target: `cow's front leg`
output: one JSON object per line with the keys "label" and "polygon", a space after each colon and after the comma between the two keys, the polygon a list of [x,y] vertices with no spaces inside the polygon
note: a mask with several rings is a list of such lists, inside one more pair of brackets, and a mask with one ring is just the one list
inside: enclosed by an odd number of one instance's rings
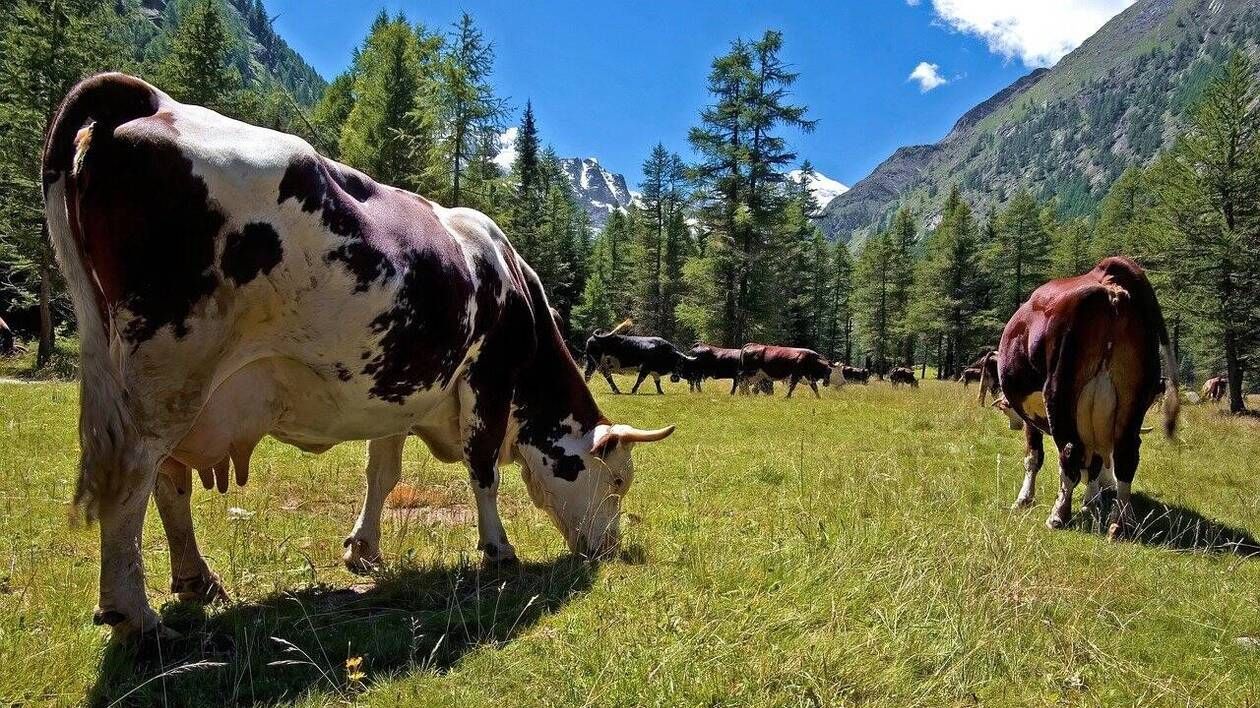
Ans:
{"label": "cow's front leg", "polygon": [[631,394],[635,395],[643,382],[649,374],[647,367],[641,367],[639,371],[635,382],[631,390]]}
{"label": "cow's front leg", "polygon": [[98,605],[92,618],[96,625],[109,624],[117,637],[157,631],[160,627],[160,619],[147,602],[143,562],[141,552],[142,532],[149,497],[154,490],[158,462],[154,460],[135,469],[136,477],[113,497],[101,499],[99,507],[99,524],[101,547],[100,588]]}
{"label": "cow's front leg", "polygon": [[653,373],[652,375],[654,380],[655,388],[659,396],[664,394],[661,386],[661,378],[659,374]]}
{"label": "cow's front leg", "polygon": [[793,393],[799,382],[799,376],[793,375],[790,379],[786,396],[786,398],[791,398]]}
{"label": "cow's front leg", "polygon": [[384,502],[401,477],[402,458],[406,435],[402,434],[369,441],[366,468],[367,486],[364,500],[359,516],[351,533],[344,541],[343,561],[347,569],[356,574],[367,574],[379,566],[382,560],[380,549],[380,523]]}
{"label": "cow's front leg", "polygon": [[1044,462],[1043,434],[1034,426],[1026,424],[1025,428],[1026,444],[1026,454],[1024,459],[1025,477],[1019,493],[1011,509],[1020,509],[1032,506],[1035,500],[1035,489],[1036,477]]}
{"label": "cow's front leg", "polygon": [[614,394],[619,394],[621,393],[616,384],[612,376],[608,367],[603,367],[599,370],[606,380],[611,389]]}
{"label": "cow's front leg", "polygon": [[1059,462],[1060,474],[1060,487],[1057,499],[1046,522],[1047,527],[1053,530],[1061,529],[1067,526],[1071,518],[1072,497],[1075,488],[1079,481],[1082,463],[1084,456],[1083,445],[1078,441],[1064,444],[1060,448]]}
{"label": "cow's front leg", "polygon": [[[490,564],[514,563],[517,559],[515,549],[509,541],[497,507],[497,493],[500,481],[498,458],[506,430],[510,407],[511,385],[483,385],[474,379],[460,382],[460,422],[464,445],[464,453],[477,508],[478,548],[483,552],[485,561]],[[471,372],[469,376],[485,375],[487,367],[483,367],[478,371]]]}
{"label": "cow's front leg", "polygon": [[167,540],[171,567],[171,592],[176,594],[180,600],[200,602],[229,599],[219,577],[211,571],[199,550],[194,531],[190,505],[192,489],[191,471],[189,467],[168,457],[163,463],[156,482],[154,497]]}
{"label": "cow's front leg", "polygon": [[817,383],[812,379],[807,379],[807,382],[817,399],[821,399],[821,395],[818,388]]}

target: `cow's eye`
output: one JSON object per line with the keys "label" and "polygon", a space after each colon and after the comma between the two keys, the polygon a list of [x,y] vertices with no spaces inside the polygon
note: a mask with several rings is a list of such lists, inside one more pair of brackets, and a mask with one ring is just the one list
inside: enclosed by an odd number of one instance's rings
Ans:
{"label": "cow's eye", "polygon": [[613,480],[613,485],[618,488],[621,488],[624,484],[623,478],[619,477],[615,477]]}

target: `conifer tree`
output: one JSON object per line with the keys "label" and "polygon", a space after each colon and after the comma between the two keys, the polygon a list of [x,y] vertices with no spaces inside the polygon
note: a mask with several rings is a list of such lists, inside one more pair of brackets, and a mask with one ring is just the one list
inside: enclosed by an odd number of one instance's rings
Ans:
{"label": "conifer tree", "polygon": [[527,101],[515,142],[516,153],[511,176],[515,189],[512,208],[510,239],[527,262],[533,263],[534,259],[541,255],[540,228],[543,211],[544,188],[538,133],[531,101]]}
{"label": "conifer tree", "polygon": [[1049,268],[1050,240],[1044,228],[1036,200],[1027,190],[1019,190],[1011,200],[1000,217],[991,260],[997,292],[996,302],[999,318],[1004,322],[1034,290],[1047,280]]}
{"label": "conifer tree", "polygon": [[421,37],[402,14],[391,20],[383,11],[377,17],[357,59],[354,75],[354,104],[345,121],[340,138],[339,151],[342,160],[382,182],[422,192],[431,192],[424,176],[431,173],[420,158],[428,154],[435,138],[433,122],[419,108],[432,106],[432,87],[426,78],[437,51],[438,40],[428,35]]}
{"label": "conifer tree", "polygon": [[1244,54],[1236,51],[1209,85],[1198,104],[1189,130],[1177,143],[1157,174],[1157,189],[1168,226],[1165,246],[1175,285],[1186,292],[1185,301],[1203,335],[1218,343],[1229,384],[1229,410],[1239,413],[1245,409],[1243,378],[1247,357],[1254,355],[1260,331],[1260,104],[1254,66]]}
{"label": "conifer tree", "polygon": [[220,0],[198,0],[186,8],[173,35],[169,52],[157,66],[157,77],[163,89],[178,101],[209,107],[221,111],[234,112],[235,93],[243,87],[241,75],[231,64],[231,54],[235,41],[225,24]]}
{"label": "conifer tree", "polygon": [[434,143],[435,153],[430,161],[437,173],[435,181],[442,186],[438,197],[450,206],[464,206],[470,201],[464,193],[467,171],[481,169],[473,162],[489,160],[483,149],[487,135],[497,135],[501,129],[505,110],[503,101],[495,97],[490,81],[494,60],[493,46],[476,26],[470,14],[464,13],[446,42],[438,65],[435,98],[441,135]]}
{"label": "conifer tree", "polygon": [[69,312],[47,231],[39,176],[44,131],[63,97],[78,80],[96,71],[129,69],[130,62],[117,36],[121,29],[114,6],[87,0],[18,0],[7,7],[0,30],[0,156],[0,266],[3,295],[13,305],[38,304],[40,327],[36,365],[47,365],[53,354],[55,321]]}

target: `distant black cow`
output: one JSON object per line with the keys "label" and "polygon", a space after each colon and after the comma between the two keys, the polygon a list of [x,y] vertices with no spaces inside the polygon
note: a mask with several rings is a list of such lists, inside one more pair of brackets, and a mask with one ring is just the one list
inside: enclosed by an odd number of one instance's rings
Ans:
{"label": "distant black cow", "polygon": [[841,366],[841,375],[846,382],[855,382],[863,384],[869,383],[871,373],[869,369],[853,367],[848,365]]}
{"label": "distant black cow", "polygon": [[969,384],[980,382],[982,377],[982,369],[977,367],[975,368],[968,368],[963,370],[957,380],[963,384],[965,389]]}
{"label": "distant black cow", "polygon": [[647,376],[652,375],[658,394],[663,394],[659,377],[666,375],[673,375],[686,369],[690,359],[665,339],[658,337],[630,336],[617,333],[629,326],[628,321],[611,332],[594,334],[586,341],[586,361],[585,379],[589,381],[596,369],[603,375],[614,393],[621,393],[610,375],[614,372],[639,372],[631,393],[636,393]]}
{"label": "distant black cow", "polygon": [[786,397],[790,398],[799,381],[806,381],[817,397],[821,397],[816,384],[820,379],[825,387],[829,384],[832,368],[829,362],[817,352],[808,349],[754,344],[748,344],[741,350],[740,377],[732,387],[732,394],[740,381],[760,376],[773,380],[789,380],[789,385]]}
{"label": "distant black cow", "polygon": [[909,385],[913,388],[917,388],[919,384],[911,369],[904,367],[895,367],[888,374],[888,379],[894,387],[901,384]]}
{"label": "distant black cow", "polygon": [[4,320],[0,318],[0,355],[7,356],[13,354],[15,350],[15,338],[12,331]]}

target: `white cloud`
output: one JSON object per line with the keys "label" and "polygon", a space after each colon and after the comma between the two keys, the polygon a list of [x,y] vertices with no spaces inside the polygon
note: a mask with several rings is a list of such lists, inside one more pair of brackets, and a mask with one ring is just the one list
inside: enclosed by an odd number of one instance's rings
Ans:
{"label": "white cloud", "polygon": [[519,131],[518,127],[513,126],[508,128],[505,132],[500,135],[498,141],[498,152],[492,161],[505,171],[510,170],[516,158],[517,153],[515,145],[516,139]]}
{"label": "white cloud", "polygon": [[938,18],[956,30],[979,36],[985,40],[991,51],[1008,58],[1018,58],[1028,67],[1051,66],[1095,32],[1108,20],[1132,4],[1136,0],[933,0],[933,7]]}
{"label": "white cloud", "polygon": [[939,72],[939,65],[923,61],[918,64],[910,74],[906,81],[914,81],[918,83],[922,93],[928,92],[942,85],[948,83],[948,80],[941,76]]}
{"label": "white cloud", "polygon": [[912,7],[916,7],[920,4],[920,0],[906,0],[906,4]]}

